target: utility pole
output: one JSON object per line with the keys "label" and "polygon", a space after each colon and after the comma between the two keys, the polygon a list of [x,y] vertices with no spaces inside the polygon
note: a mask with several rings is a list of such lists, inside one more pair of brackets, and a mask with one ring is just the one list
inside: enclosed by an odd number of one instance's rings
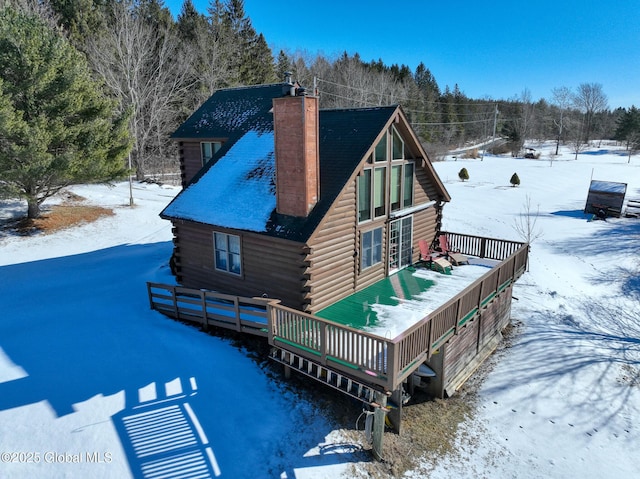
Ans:
{"label": "utility pole", "polygon": [[130,192],[129,204],[131,207],[135,204],[134,203],[132,188],[132,176],[131,172],[132,166],[131,157],[131,153],[129,152],[128,158],[129,178],[129,194]]}
{"label": "utility pole", "polygon": [[[497,102],[495,105],[494,116],[494,120],[492,138],[491,144],[493,145],[495,142],[496,131],[497,125],[497,119],[498,113]],[[484,149],[483,147],[483,152],[481,156],[481,160],[482,162],[484,158],[484,154],[486,150],[486,143]]]}
{"label": "utility pole", "polygon": [[493,128],[492,143],[496,142],[495,141],[496,131],[497,127],[498,107],[497,103],[495,104],[494,123]]}

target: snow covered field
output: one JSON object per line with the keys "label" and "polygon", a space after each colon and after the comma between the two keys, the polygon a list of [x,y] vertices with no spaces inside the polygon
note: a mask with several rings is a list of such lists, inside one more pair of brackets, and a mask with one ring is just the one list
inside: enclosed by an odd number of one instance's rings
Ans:
{"label": "snow covered field", "polygon": [[[348,477],[361,461],[369,460],[310,404],[267,376],[251,358],[227,342],[171,320],[148,309],[145,281],[172,282],[167,263],[171,250],[171,225],[157,216],[178,189],[135,184],[135,208],[128,208],[128,183],[114,186],[77,186],[71,190],[93,204],[115,208],[116,215],[54,234],[29,237],[0,235],[0,478],[91,478],[166,477],[289,478],[307,479]],[[446,230],[521,241],[514,227],[529,198],[534,211],[539,207],[536,228],[542,235],[531,245],[530,270],[515,285],[512,318],[516,327],[511,348],[501,351],[480,390],[477,414],[460,430],[458,453],[435,464],[426,462],[409,477],[594,478],[640,477],[640,305],[640,220],[623,218],[589,222],[582,212],[591,179],[628,183],[627,197],[640,198],[640,158],[629,158],[614,147],[604,146],[579,154],[577,162],[567,150],[551,164],[545,152],[539,161],[486,156],[482,160],[452,160],[434,164],[454,200],[444,209]],[[19,204],[0,203],[0,218],[15,214]],[[461,182],[456,174],[463,166],[469,171],[470,181]],[[522,185],[512,189],[508,179],[517,171]],[[547,152],[551,145],[529,145]]]}

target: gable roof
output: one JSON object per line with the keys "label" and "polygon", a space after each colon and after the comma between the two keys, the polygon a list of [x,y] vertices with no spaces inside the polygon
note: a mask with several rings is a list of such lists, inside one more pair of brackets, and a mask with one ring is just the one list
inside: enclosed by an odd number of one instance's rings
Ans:
{"label": "gable roof", "polygon": [[[325,110],[319,110],[319,147],[320,199],[306,218],[281,215],[276,212],[275,181],[275,161],[273,133],[272,99],[285,95],[290,85],[280,84],[223,90],[216,93],[171,136],[177,139],[230,138],[214,158],[194,177],[192,181],[161,213],[162,218],[188,220],[221,227],[250,231],[297,241],[306,241],[315,230],[379,135],[396,118],[399,106]],[[446,200],[449,195],[438,180]],[[237,104],[249,109],[243,113]]]}

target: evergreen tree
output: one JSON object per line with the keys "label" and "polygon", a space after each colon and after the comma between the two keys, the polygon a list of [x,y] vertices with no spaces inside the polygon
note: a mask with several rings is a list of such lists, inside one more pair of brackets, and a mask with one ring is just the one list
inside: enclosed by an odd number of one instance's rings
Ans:
{"label": "evergreen tree", "polygon": [[469,175],[467,170],[465,169],[467,168],[462,168],[458,173],[459,178],[464,182],[464,181],[469,179]]}
{"label": "evergreen tree", "polygon": [[278,81],[284,80],[286,72],[292,73],[292,63],[290,59],[286,53],[282,50],[280,50],[277,58],[275,70]]}
{"label": "evergreen tree", "polygon": [[443,123],[443,140],[445,144],[450,145],[454,143],[458,137],[458,128],[454,96],[447,85],[443,94],[440,100],[441,104],[441,123]]}
{"label": "evergreen tree", "polygon": [[459,88],[458,84],[454,84],[453,99],[455,116],[455,120],[457,123],[456,131],[457,129],[457,138],[460,144],[465,141],[465,121],[466,117],[465,114],[466,112],[465,107],[466,97]]}
{"label": "evergreen tree", "polygon": [[417,130],[422,138],[430,142],[435,142],[440,138],[439,129],[435,123],[438,123],[440,90],[435,79],[429,69],[421,62],[416,69],[413,79],[419,91],[415,108],[419,113],[416,123],[425,123],[425,125]]}
{"label": "evergreen tree", "polygon": [[616,129],[614,138],[617,140],[626,142],[627,149],[631,151],[640,149],[640,110],[633,105],[629,110],[624,110],[623,112],[618,118],[616,122]]}
{"label": "evergreen tree", "polygon": [[[140,20],[144,20],[145,22],[156,30],[168,30],[174,27],[174,23],[173,18],[171,13],[165,5],[163,0],[134,0],[130,3],[134,4],[135,12]],[[116,2],[110,2],[112,6],[114,3],[119,3],[123,0],[119,0]]]}
{"label": "evergreen tree", "polygon": [[177,33],[180,40],[187,44],[187,48],[195,48],[199,32],[210,30],[206,17],[198,12],[195,7],[192,0],[184,0],[180,14],[178,16],[176,25],[177,29]]}
{"label": "evergreen tree", "polygon": [[58,24],[63,27],[68,34],[73,45],[77,48],[83,50],[89,37],[96,34],[105,28],[105,6],[109,0],[49,0],[49,4],[55,13],[58,19]]}
{"label": "evergreen tree", "polygon": [[510,181],[510,182],[513,188],[514,187],[520,185],[520,180],[516,172],[511,176]]}
{"label": "evergreen tree", "polygon": [[130,146],[124,117],[115,117],[115,104],[101,93],[101,85],[94,80],[84,58],[68,41],[37,18],[6,8],[0,11],[0,160],[0,175],[2,188],[27,200],[29,219],[39,216],[41,202],[70,184],[93,181],[107,181],[125,176],[124,159]]}
{"label": "evergreen tree", "polygon": [[244,0],[228,0],[222,15],[222,32],[232,41],[235,48],[229,52],[232,56],[228,59],[232,69],[237,72],[237,81],[241,84],[250,85],[274,81],[275,75],[272,54],[262,34],[258,35],[252,25],[244,10]]}

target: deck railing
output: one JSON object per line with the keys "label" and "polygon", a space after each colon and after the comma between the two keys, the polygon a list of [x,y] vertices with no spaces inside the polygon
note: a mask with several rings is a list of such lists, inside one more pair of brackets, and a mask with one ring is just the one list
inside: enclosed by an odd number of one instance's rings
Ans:
{"label": "deck railing", "polygon": [[520,242],[467,235],[463,234],[448,232],[440,232],[440,234],[446,234],[450,248],[454,251],[458,251],[463,254],[478,257],[502,261],[510,256],[524,244]]}
{"label": "deck railing", "polygon": [[415,364],[423,358],[428,359],[432,353],[456,333],[458,329],[471,320],[499,294],[507,288],[525,272],[528,253],[528,245],[520,243],[518,248],[507,258],[437,309],[394,339],[394,347],[398,348],[398,356],[396,360],[396,371],[393,380],[394,387],[398,385],[415,369]]}
{"label": "deck railing", "polygon": [[325,366],[329,366],[347,373],[355,377],[386,386],[394,368],[389,352],[392,342],[388,339],[292,309],[273,302],[268,308],[270,320],[269,341],[271,345],[278,346],[314,360]]}
{"label": "deck railing", "polygon": [[194,322],[201,324],[205,327],[215,326],[267,337],[268,333],[267,303],[275,301],[261,298],[248,298],[222,294],[204,290],[199,290],[172,285],[148,282],[147,287],[151,308],[176,319]]}
{"label": "deck railing", "polygon": [[268,337],[270,344],[293,352],[344,373],[380,386],[393,392],[418,366],[477,314],[525,272],[528,255],[528,244],[470,236],[447,232],[450,246],[464,254],[501,261],[496,266],[441,306],[395,338],[384,338],[284,306],[277,301],[260,298],[244,298],[148,282],[149,298],[152,308],[176,318],[195,321],[205,325],[214,325]]}

